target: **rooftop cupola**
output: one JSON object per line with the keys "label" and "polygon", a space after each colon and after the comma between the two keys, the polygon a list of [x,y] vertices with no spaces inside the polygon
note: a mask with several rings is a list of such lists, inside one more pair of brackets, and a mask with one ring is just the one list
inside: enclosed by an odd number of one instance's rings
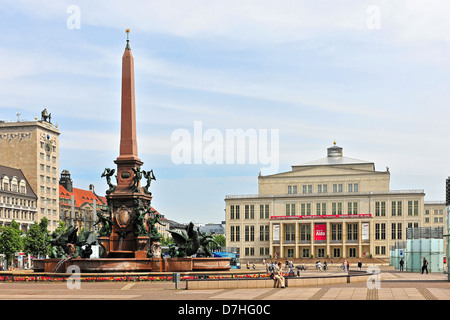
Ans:
{"label": "rooftop cupola", "polygon": [[328,148],[327,151],[327,156],[330,157],[342,157],[343,155],[343,148],[336,145],[336,143],[334,140],[334,144],[333,146]]}

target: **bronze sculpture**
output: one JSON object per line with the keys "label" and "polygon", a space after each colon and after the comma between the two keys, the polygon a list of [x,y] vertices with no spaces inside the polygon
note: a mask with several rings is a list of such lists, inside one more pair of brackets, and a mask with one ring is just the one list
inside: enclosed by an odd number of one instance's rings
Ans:
{"label": "bronze sculpture", "polygon": [[111,176],[115,173],[115,169],[106,168],[101,176],[102,177],[106,177],[107,183],[109,187],[109,188],[106,192],[106,194],[109,194],[115,191],[116,186],[111,183]]}

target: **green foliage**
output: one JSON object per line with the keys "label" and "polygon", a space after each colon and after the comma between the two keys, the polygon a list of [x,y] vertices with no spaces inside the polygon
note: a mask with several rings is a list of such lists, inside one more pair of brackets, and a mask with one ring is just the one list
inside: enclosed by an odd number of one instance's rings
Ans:
{"label": "green foliage", "polygon": [[0,236],[0,253],[3,253],[9,262],[16,252],[20,252],[23,248],[23,238],[21,237],[23,232],[19,229],[20,225],[14,220],[12,220],[11,225],[4,227]]}
{"label": "green foliage", "polygon": [[45,217],[41,219],[40,223],[35,222],[27,231],[24,240],[24,252],[31,255],[38,257],[44,255],[50,254],[50,247],[46,240],[48,236],[48,229],[47,231],[48,223],[48,219]]}
{"label": "green foliage", "polygon": [[67,227],[65,222],[63,221],[58,221],[58,226],[55,231],[57,234],[61,234],[65,232],[66,230],[67,232]]}
{"label": "green foliage", "polygon": [[214,241],[218,243],[220,247],[225,247],[226,245],[226,239],[224,235],[222,234],[215,234],[213,235]]}
{"label": "green foliage", "polygon": [[162,246],[169,246],[170,244],[174,244],[174,240],[170,236],[166,237],[162,236],[160,242]]}

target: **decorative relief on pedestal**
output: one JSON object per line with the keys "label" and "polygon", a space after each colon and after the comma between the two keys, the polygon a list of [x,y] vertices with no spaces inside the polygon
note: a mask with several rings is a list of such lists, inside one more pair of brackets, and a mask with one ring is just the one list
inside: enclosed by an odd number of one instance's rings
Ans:
{"label": "decorative relief on pedestal", "polygon": [[115,210],[115,219],[117,223],[118,226],[123,229],[127,227],[130,224],[131,220],[131,209],[126,207],[123,203],[122,205]]}

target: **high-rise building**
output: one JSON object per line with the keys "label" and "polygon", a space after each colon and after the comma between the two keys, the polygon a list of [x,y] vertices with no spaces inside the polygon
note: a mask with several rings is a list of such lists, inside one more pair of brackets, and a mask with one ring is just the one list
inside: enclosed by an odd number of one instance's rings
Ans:
{"label": "high-rise building", "polygon": [[37,214],[34,218],[38,221],[45,216],[49,221],[49,230],[51,231],[57,228],[59,219],[59,139],[60,133],[56,125],[51,123],[51,116],[45,108],[41,114],[41,119],[34,121],[0,121],[0,165],[16,168],[21,170],[37,196]]}

